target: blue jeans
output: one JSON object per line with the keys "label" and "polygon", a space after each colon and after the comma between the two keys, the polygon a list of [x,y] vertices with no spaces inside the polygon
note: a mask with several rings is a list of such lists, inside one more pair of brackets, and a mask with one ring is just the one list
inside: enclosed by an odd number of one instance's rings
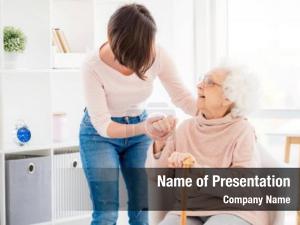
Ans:
{"label": "blue jeans", "polygon": [[[126,186],[128,197],[128,209],[135,209],[128,211],[129,221],[129,225],[148,225],[148,220],[147,203],[147,195],[145,186],[147,178],[140,172],[128,172],[127,168],[144,168],[148,148],[152,140],[148,136],[143,135],[127,138],[106,138],[99,135],[91,123],[87,110],[86,109],[80,127],[80,153],[84,171],[86,177],[88,182],[93,208],[92,221],[91,225],[115,225],[118,217],[119,203],[119,167],[121,170]],[[140,115],[135,117],[112,117],[113,121],[124,124],[134,124],[139,123],[145,120],[147,116],[146,111]]]}

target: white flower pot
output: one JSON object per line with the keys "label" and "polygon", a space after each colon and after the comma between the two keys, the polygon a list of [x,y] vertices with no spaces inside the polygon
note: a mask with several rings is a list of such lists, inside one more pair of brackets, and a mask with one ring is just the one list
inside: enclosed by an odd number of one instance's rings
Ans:
{"label": "white flower pot", "polygon": [[5,52],[4,53],[4,65],[5,69],[15,69],[17,68],[18,60],[20,54],[19,53]]}

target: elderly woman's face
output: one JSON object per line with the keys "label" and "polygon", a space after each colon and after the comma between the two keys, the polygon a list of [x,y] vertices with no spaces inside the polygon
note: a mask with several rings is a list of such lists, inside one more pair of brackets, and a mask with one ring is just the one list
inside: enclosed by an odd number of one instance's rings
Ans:
{"label": "elderly woman's face", "polygon": [[221,115],[223,111],[224,113],[229,110],[231,106],[231,102],[224,96],[223,88],[222,87],[223,83],[226,78],[226,77],[228,73],[229,72],[224,69],[218,68],[220,69],[215,69],[206,74],[202,81],[197,85],[198,93],[198,109],[205,115]]}

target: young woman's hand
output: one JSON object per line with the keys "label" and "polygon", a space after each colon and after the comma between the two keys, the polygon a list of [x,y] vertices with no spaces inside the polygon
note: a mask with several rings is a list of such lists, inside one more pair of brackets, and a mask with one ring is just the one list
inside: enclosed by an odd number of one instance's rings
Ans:
{"label": "young woman's hand", "polygon": [[162,117],[164,116],[160,116],[158,117],[150,117],[146,122],[146,134],[152,138],[152,139],[160,141],[165,141],[172,133],[175,130],[176,126],[176,118],[172,116]]}
{"label": "young woman's hand", "polygon": [[169,136],[172,135],[175,130],[177,121],[175,117],[171,116],[167,116],[160,120],[154,122],[152,125],[153,126],[155,130],[157,130],[162,133],[162,136],[157,140],[162,141],[166,141]]}
{"label": "young woman's hand", "polygon": [[193,166],[198,164],[197,163],[193,155],[189,153],[185,152],[173,152],[169,158],[168,159],[168,167],[173,168],[183,168],[184,161],[188,159],[189,159],[190,162],[192,162],[191,165],[192,163],[191,167],[195,167]]}

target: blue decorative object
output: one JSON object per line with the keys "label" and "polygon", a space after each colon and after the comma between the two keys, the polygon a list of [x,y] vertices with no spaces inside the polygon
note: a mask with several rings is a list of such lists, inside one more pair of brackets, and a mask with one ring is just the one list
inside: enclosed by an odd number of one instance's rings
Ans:
{"label": "blue decorative object", "polygon": [[31,132],[26,124],[22,121],[18,121],[18,123],[16,125],[16,140],[17,144],[21,145],[22,146],[29,142],[31,138]]}

